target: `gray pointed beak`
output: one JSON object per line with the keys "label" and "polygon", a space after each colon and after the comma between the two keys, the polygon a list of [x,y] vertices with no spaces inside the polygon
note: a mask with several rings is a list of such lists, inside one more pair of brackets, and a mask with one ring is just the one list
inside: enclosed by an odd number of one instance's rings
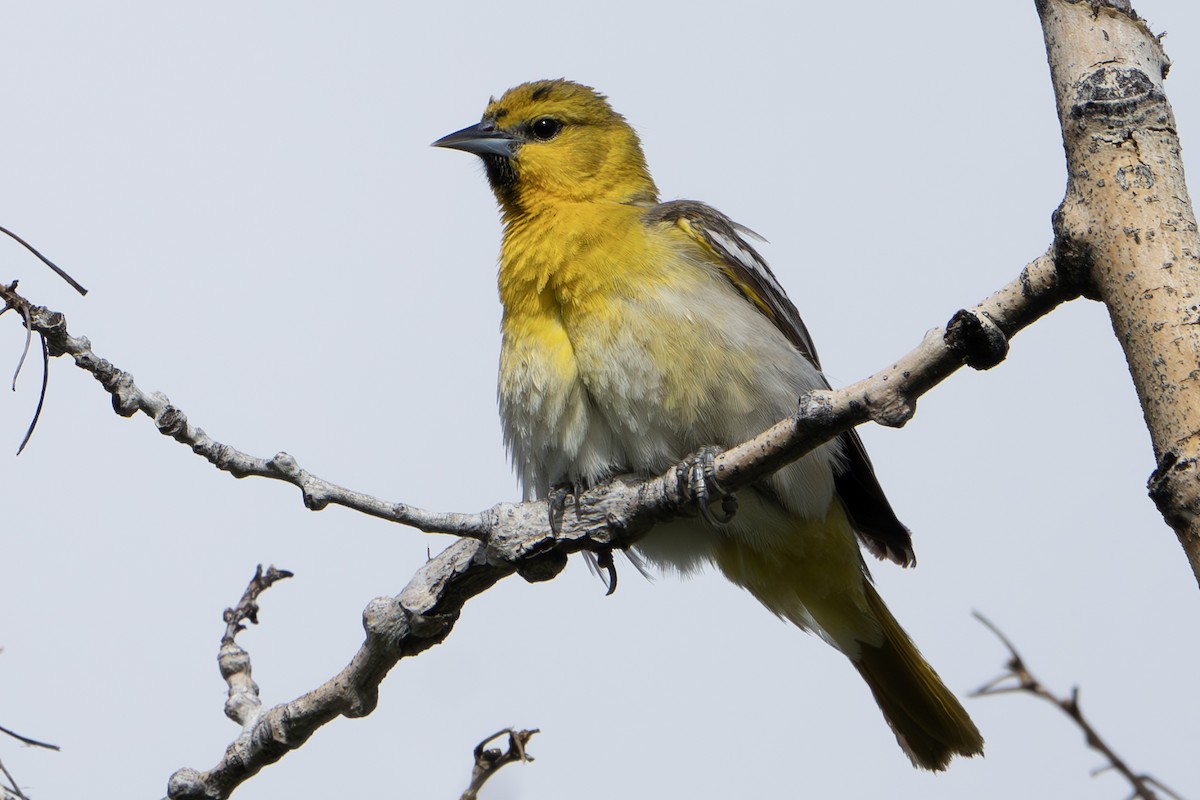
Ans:
{"label": "gray pointed beak", "polygon": [[480,156],[493,155],[509,158],[513,156],[517,140],[509,134],[498,129],[494,121],[486,120],[480,123],[449,134],[434,142],[431,146],[456,149],[476,154]]}

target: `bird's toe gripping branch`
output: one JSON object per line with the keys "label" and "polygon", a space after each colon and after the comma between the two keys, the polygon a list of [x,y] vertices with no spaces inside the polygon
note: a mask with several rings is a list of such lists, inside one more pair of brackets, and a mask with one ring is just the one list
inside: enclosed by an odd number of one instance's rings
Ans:
{"label": "bird's toe gripping branch", "polygon": [[576,516],[580,515],[580,496],[590,487],[581,481],[559,483],[551,489],[547,499],[551,531],[556,535],[562,533],[562,523],[568,499],[573,500]]}
{"label": "bird's toe gripping branch", "polygon": [[[684,460],[679,467],[681,480],[686,481],[689,494],[697,503],[701,516],[711,525],[722,526],[730,522],[736,514],[738,508],[736,494],[725,490],[716,482],[715,469],[715,459],[722,451],[717,447],[705,446]],[[715,511],[710,504],[719,499],[721,503],[720,512]]]}
{"label": "bird's toe gripping branch", "polygon": [[[568,501],[572,501],[577,520],[581,514],[581,495],[590,488],[584,481],[564,482],[553,487],[547,498],[549,521],[552,533],[557,537],[564,530],[562,525]],[[606,595],[612,595],[616,590],[618,580],[612,546],[584,554],[589,567],[604,579],[607,587]]]}

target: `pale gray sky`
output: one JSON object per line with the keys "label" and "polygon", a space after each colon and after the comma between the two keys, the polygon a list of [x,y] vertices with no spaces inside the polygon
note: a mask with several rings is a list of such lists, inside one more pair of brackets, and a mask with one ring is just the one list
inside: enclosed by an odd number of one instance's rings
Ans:
{"label": "pale gray sky", "polygon": [[[495,407],[497,214],[475,158],[428,148],[429,141],[477,120],[488,97],[526,79],[565,76],[599,87],[639,130],[663,197],[704,199],[769,238],[764,253],[804,315],[835,385],[871,373],[916,344],[926,330],[999,287],[1046,247],[1065,179],[1060,140],[1034,3],[810,4],[801,10],[754,1],[555,6],[503,3],[10,3],[0,33],[4,169],[0,221],[30,239],[93,291],[83,300],[13,244],[0,242],[0,279],[18,279],[29,298],[67,313],[71,328],[150,390],[163,390],[212,436],[259,455],[287,449],[306,468],[347,486],[430,508],[473,511],[519,495],[502,450]],[[1128,792],[1115,776],[1088,777],[1100,760],[1055,710],[1023,696],[964,701],[987,739],[987,755],[934,777],[911,769],[854,670],[831,649],[774,618],[718,576],[646,582],[628,568],[613,598],[577,563],[557,581],[532,587],[512,578],[470,605],[447,643],[394,669],[370,718],[337,721],[239,790],[237,797],[458,797],[478,739],[505,725],[540,727],[532,765],[508,767],[487,789],[487,798],[739,797],[1120,798]],[[441,539],[336,510],[305,512],[295,490],[258,480],[237,482],[157,433],[146,418],[118,419],[95,381],[65,362],[54,362],[44,419],[24,456],[0,455],[5,504],[0,614],[0,724],[63,745],[63,753],[28,750],[0,738],[0,757],[34,798],[159,797],[176,767],[211,767],[234,734],[215,661],[222,617],[261,560],[298,573],[263,598],[262,625],[243,634],[266,703],[288,700],[334,674],[361,643],[360,611],[373,596],[397,593]],[[969,614],[979,608],[1002,626],[1051,688],[1080,684],[1086,713],[1128,760],[1196,798],[1198,593],[1181,551],[1144,492],[1153,457],[1123,360],[1101,306],[1078,300],[1019,336],[1008,361],[988,374],[959,374],[925,398],[906,430],[862,430],[886,490],[915,535],[919,568],[874,567],[882,594],[950,686],[964,694],[999,673],[1006,652]],[[1200,12],[1191,0],[1142,0],[1137,6],[1177,60],[1167,84],[1186,147],[1200,136]],[[36,402],[37,365],[0,396],[0,451],[14,451]],[[0,323],[0,361],[15,365],[23,335],[11,314]]]}

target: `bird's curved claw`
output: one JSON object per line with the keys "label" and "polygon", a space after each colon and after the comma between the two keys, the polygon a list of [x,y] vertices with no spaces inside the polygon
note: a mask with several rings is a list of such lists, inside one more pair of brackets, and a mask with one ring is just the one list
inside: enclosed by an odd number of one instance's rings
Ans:
{"label": "bird's curved claw", "polygon": [[[701,516],[710,524],[716,526],[723,526],[729,523],[736,514],[738,508],[736,495],[720,488],[715,479],[715,458],[721,451],[716,447],[706,446],[682,463],[690,489],[698,503]],[[721,512],[716,512],[710,506],[719,497],[721,501]]]}
{"label": "bird's curved claw", "polygon": [[608,586],[605,596],[610,596],[616,591],[618,579],[612,548],[607,548],[596,552],[596,566],[604,578]]}

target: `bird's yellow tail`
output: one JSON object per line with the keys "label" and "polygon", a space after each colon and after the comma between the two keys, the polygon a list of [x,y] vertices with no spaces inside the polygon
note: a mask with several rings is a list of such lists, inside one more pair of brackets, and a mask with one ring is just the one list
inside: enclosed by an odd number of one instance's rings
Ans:
{"label": "bird's yellow tail", "polygon": [[869,581],[865,586],[866,597],[870,610],[882,629],[884,641],[878,646],[862,643],[858,657],[851,660],[868,685],[901,746],[916,766],[930,770],[944,770],[954,755],[973,756],[982,753],[983,739],[963,707],[921,655],[885,605]]}
{"label": "bird's yellow tail", "polygon": [[944,770],[954,755],[971,756],[982,753],[983,740],[966,711],[925,660],[887,608],[864,571],[854,533],[840,502],[833,502],[824,519],[803,519],[768,505],[744,503],[737,519],[760,525],[760,530],[783,530],[787,535],[775,537],[755,548],[747,536],[725,536],[718,539],[713,561],[731,581],[747,589],[771,611],[804,629],[817,632],[846,655],[866,681],[898,741],[917,768]]}

